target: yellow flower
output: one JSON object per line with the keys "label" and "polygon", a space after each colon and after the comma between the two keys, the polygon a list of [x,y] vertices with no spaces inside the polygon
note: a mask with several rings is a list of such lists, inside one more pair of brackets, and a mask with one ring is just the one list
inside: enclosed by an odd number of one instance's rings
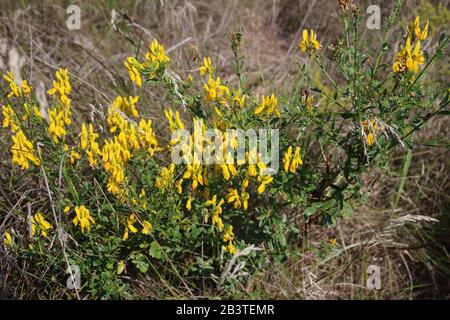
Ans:
{"label": "yellow flower", "polygon": [[305,105],[306,103],[306,107],[309,113],[313,112],[313,108],[314,96],[309,96],[306,98]]}
{"label": "yellow flower", "polygon": [[26,121],[28,120],[30,115],[32,114],[37,118],[43,118],[43,117],[38,107],[35,105],[31,108],[28,103],[24,103],[23,108],[24,106],[24,114],[22,118],[25,122]]}
{"label": "yellow flower", "polygon": [[139,115],[138,111],[136,109],[136,104],[140,98],[137,96],[134,97],[130,96],[128,98],[120,96],[118,96],[113,102],[112,106],[113,110],[118,109],[124,113],[129,116],[138,117]]}
{"label": "yellow flower", "polygon": [[145,190],[142,188],[138,197],[138,199],[136,203],[138,203],[143,209],[147,209],[147,198]]}
{"label": "yellow flower", "polygon": [[372,133],[368,133],[370,134],[367,134],[367,144],[370,146],[374,144],[375,138],[374,140],[374,135]]}
{"label": "yellow flower", "polygon": [[239,195],[238,191],[234,188],[228,190],[227,198],[227,202],[230,203],[234,203],[234,208],[240,208],[242,204],[241,204]]}
{"label": "yellow flower", "polygon": [[[73,164],[79,159],[81,158],[81,155],[73,148],[71,148],[69,155],[68,153],[69,160],[70,163]],[[64,144],[63,147],[64,152],[68,152],[69,148],[67,144]]]}
{"label": "yellow flower", "polygon": [[420,65],[424,64],[425,60],[422,52],[420,49],[421,43],[419,40],[415,45],[412,51],[411,41],[411,37],[409,35],[406,40],[405,47],[397,53],[395,62],[393,66],[393,72],[396,73],[402,72],[406,70],[416,73],[418,73],[420,69]]}
{"label": "yellow flower", "polygon": [[47,221],[45,219],[41,212],[36,213],[31,219],[31,236],[34,236],[37,228],[41,231],[41,235],[44,237],[48,237],[48,232],[51,228],[52,230],[52,225]]}
{"label": "yellow flower", "polygon": [[236,106],[241,109],[244,106],[246,98],[246,95],[242,94],[241,90],[239,89],[235,91],[234,90],[233,97],[233,101],[235,105]]}
{"label": "yellow flower", "polygon": [[311,28],[309,35],[308,34],[308,30],[304,29],[302,35],[302,40],[300,43],[300,49],[302,52],[306,52],[307,50],[316,51],[320,49],[320,45],[316,38],[317,37],[313,30]]}
{"label": "yellow flower", "polygon": [[141,145],[147,152],[150,156],[153,156],[156,151],[160,151],[162,149],[158,147],[158,141],[152,127],[152,120],[150,119],[146,122],[143,118],[139,123],[139,129],[141,130],[141,134],[139,136],[139,140],[140,138]]}
{"label": "yellow flower", "polygon": [[202,174],[202,169],[201,165],[197,164],[188,164],[185,171],[184,176],[183,174],[183,179],[191,179],[192,183],[192,187],[194,190],[199,186],[197,185],[202,185],[207,184],[204,182],[206,182]]}
{"label": "yellow flower", "polygon": [[173,177],[175,169],[175,164],[172,163],[169,167],[164,167],[162,168],[160,176],[156,178],[155,185],[158,189],[164,189],[171,185],[173,181]]}
{"label": "yellow flower", "polygon": [[46,92],[50,95],[57,95],[60,102],[56,107],[49,111],[49,134],[57,145],[59,143],[59,139],[63,139],[66,133],[65,126],[71,124],[70,116],[71,116],[69,95],[70,95],[72,88],[69,81],[68,70],[66,69],[60,69],[55,73],[56,81],[53,81],[53,87]]}
{"label": "yellow flower", "polygon": [[223,241],[225,242],[229,242],[233,240],[235,236],[233,232],[233,226],[230,225],[226,230],[223,237]]}
{"label": "yellow flower", "polygon": [[300,155],[300,147],[296,147],[295,153],[293,159],[291,163],[290,169],[291,173],[295,173],[296,170],[298,166],[303,164],[303,162]]}
{"label": "yellow flower", "polygon": [[285,172],[291,171],[289,172],[294,173],[295,173],[299,165],[303,164],[303,162],[300,155],[300,147],[296,147],[294,156],[292,156],[292,146],[289,146],[288,150],[285,153],[283,159],[283,167]]}
{"label": "yellow flower", "polygon": [[77,206],[74,208],[76,215],[74,219],[72,221],[76,227],[79,223],[82,232],[83,234],[85,230],[89,231],[91,226],[91,225],[95,224],[95,221],[90,214],[89,210],[83,205],[79,206]]}
{"label": "yellow flower", "polygon": [[[227,203],[233,203],[233,207],[236,209],[243,207],[244,210],[247,210],[248,206],[248,204],[249,194],[246,192],[244,187],[246,183],[244,182],[242,188],[241,194],[239,194],[237,190],[233,188],[228,190],[227,199]],[[248,186],[248,181],[247,184]]]}
{"label": "yellow flower", "polygon": [[271,97],[267,96],[266,98],[263,94],[260,105],[254,110],[255,114],[259,115],[259,114],[267,116],[272,116],[270,115],[275,114],[275,116],[279,117],[281,116],[280,112],[278,108],[278,101],[274,94],[272,93]]}
{"label": "yellow flower", "polygon": [[164,66],[164,65],[170,61],[170,59],[165,53],[164,45],[163,47],[157,40],[158,39],[154,39],[154,40],[149,46],[149,51],[146,55],[146,66],[152,67],[151,68],[155,71],[159,69]]}
{"label": "yellow flower", "polygon": [[3,75],[3,77],[8,83],[10,87],[10,93],[6,96],[9,98],[10,98],[14,96],[20,97],[20,89],[15,82],[15,78],[12,72],[10,71],[7,72],[7,73]]}
{"label": "yellow flower", "polygon": [[236,249],[233,244],[232,241],[229,241],[228,245],[226,246],[224,246],[225,251],[231,252],[229,253],[233,255],[234,255],[236,251]]}
{"label": "yellow flower", "polygon": [[12,162],[20,166],[24,170],[29,168],[29,161],[33,162],[36,166],[40,166],[40,161],[36,154],[32,143],[26,137],[22,130],[20,130],[12,137],[13,143],[11,148],[12,154]]}
{"label": "yellow flower", "polygon": [[[131,231],[133,233],[137,233],[138,229],[133,225],[137,222],[137,218],[135,214],[132,214],[127,218],[125,231],[122,238],[125,242],[128,239],[129,235],[129,231]],[[151,225],[148,221],[148,225],[146,224],[144,224],[144,228],[141,233],[147,234],[151,231]],[[148,233],[146,233],[144,233],[144,230],[145,229],[146,232],[148,231]]]}
{"label": "yellow flower", "polygon": [[188,196],[188,199],[186,205],[186,209],[189,211],[191,211],[192,207],[192,197],[190,193]]}
{"label": "yellow flower", "polygon": [[221,232],[223,229],[223,224],[222,220],[220,216],[222,213],[222,206],[225,200],[221,199],[218,203],[217,201],[217,197],[215,194],[212,199],[205,202],[205,206],[207,207],[211,206],[212,207],[211,212],[212,210],[212,224],[217,226],[217,227]]}
{"label": "yellow flower", "polygon": [[413,52],[408,54],[408,57],[406,61],[406,67],[411,71],[415,73],[418,73],[420,69],[420,65],[424,64],[424,58],[423,54],[420,50],[420,48],[421,44],[419,40],[415,45]]}
{"label": "yellow flower", "polygon": [[53,139],[56,144],[58,144],[59,140],[59,139],[63,139],[66,133],[66,131],[64,127],[65,123],[64,122],[64,113],[61,111],[58,112],[57,109],[52,109],[54,110],[49,110],[48,115],[49,113],[49,133],[50,135]]}
{"label": "yellow flower", "polygon": [[260,184],[257,190],[259,194],[261,194],[265,191],[266,187],[269,183],[273,181],[273,177],[269,175],[266,176],[260,175],[258,177],[258,182],[260,182]]}
{"label": "yellow flower", "polygon": [[220,77],[217,77],[215,81],[211,76],[210,76],[207,83],[204,86],[205,97],[206,101],[211,102],[216,101],[223,104],[226,102],[226,98],[230,95],[230,92],[227,86],[221,84],[221,82]]}
{"label": "yellow flower", "polygon": [[13,242],[11,234],[7,231],[5,231],[4,234],[4,238],[3,242],[5,246],[12,246]]}
{"label": "yellow flower", "polygon": [[129,157],[125,157],[126,152],[116,138],[112,141],[106,140],[102,150],[102,158],[105,169],[115,180],[115,181],[119,183],[123,182],[125,177],[124,168],[124,162]]}
{"label": "yellow flower", "polygon": [[10,71],[7,72],[7,73],[3,75],[3,78],[7,81],[11,91],[8,93],[7,97],[10,98],[14,96],[18,97],[23,96],[27,96],[31,93],[32,87],[28,84],[27,80],[23,80],[21,83],[21,87],[20,87],[16,84],[14,74]]}
{"label": "yellow flower", "polygon": [[371,120],[364,120],[362,123],[363,128],[365,133],[366,133],[366,140],[368,145],[370,146],[374,144],[375,142],[375,137],[381,129],[382,130],[383,130],[382,125],[380,127],[378,124],[379,122],[375,119]]}
{"label": "yellow flower", "polygon": [[30,92],[31,94],[32,87],[28,84],[27,80],[22,80],[22,94],[26,96],[28,96]]}
{"label": "yellow flower", "polygon": [[416,39],[420,41],[422,41],[426,39],[428,34],[429,23],[428,19],[425,26],[423,30],[421,32],[420,25],[420,19],[417,15],[413,24],[414,34]]}
{"label": "yellow flower", "polygon": [[289,146],[287,151],[284,153],[283,160],[283,167],[285,172],[287,173],[289,170],[289,165],[292,159],[292,146]]}
{"label": "yellow flower", "polygon": [[181,194],[183,190],[183,186],[182,185],[184,180],[182,179],[179,180],[175,182],[175,186],[177,190],[177,193],[180,194]]}
{"label": "yellow flower", "polygon": [[85,123],[82,123],[82,130],[80,134],[80,145],[81,149],[85,151],[87,156],[88,162],[94,167],[97,163],[97,159],[101,154],[101,152],[97,140],[99,136],[98,134],[94,132],[91,122],[87,127]]}
{"label": "yellow flower", "polygon": [[18,131],[20,128],[20,123],[14,111],[11,106],[12,105],[3,105],[2,107],[3,123],[3,127],[6,128],[10,126],[11,127],[11,131],[14,132]]}
{"label": "yellow flower", "polygon": [[61,102],[65,107],[69,107],[70,105],[70,100],[68,96],[70,95],[72,88],[69,81],[68,70],[67,68],[65,69],[60,68],[56,73],[55,75],[56,77],[56,81],[53,81],[53,87],[48,90],[47,93],[52,96],[56,93],[58,94],[58,97]]}
{"label": "yellow flower", "polygon": [[204,57],[203,61],[203,65],[199,68],[199,71],[200,75],[203,75],[208,72],[211,76],[213,74],[213,70],[214,70],[212,65],[211,58],[209,57]]}
{"label": "yellow flower", "polygon": [[142,85],[142,79],[140,73],[140,71],[144,68],[142,64],[138,62],[135,58],[130,56],[127,59],[124,63],[129,73],[130,80],[136,84],[136,86],[141,87]]}
{"label": "yellow flower", "polygon": [[143,230],[142,228],[141,233],[146,235],[150,234],[150,233],[152,229],[152,224],[146,220],[144,220],[143,223]]}
{"label": "yellow flower", "polygon": [[123,233],[122,240],[125,241],[129,238],[129,233],[128,228],[125,228],[124,235]]}
{"label": "yellow flower", "polygon": [[164,112],[165,116],[169,123],[170,129],[171,133],[172,132],[178,129],[183,129],[185,128],[183,123],[181,119],[178,111],[175,112],[175,116],[171,109],[166,109]]}

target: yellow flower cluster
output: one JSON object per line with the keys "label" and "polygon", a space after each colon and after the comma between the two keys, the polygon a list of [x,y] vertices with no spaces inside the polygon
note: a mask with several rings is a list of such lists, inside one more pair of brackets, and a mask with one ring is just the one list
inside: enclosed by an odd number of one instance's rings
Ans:
{"label": "yellow flower cluster", "polygon": [[207,73],[211,76],[213,75],[214,69],[212,65],[211,58],[209,57],[204,57],[203,61],[203,65],[199,68],[199,71],[200,75],[203,75]]}
{"label": "yellow flower cluster", "polygon": [[29,169],[30,165],[30,162],[34,163],[36,166],[40,166],[40,161],[37,155],[34,147],[32,143],[26,136],[22,129],[21,130],[20,122],[15,112],[10,105],[2,105],[3,124],[4,129],[10,127],[13,134],[12,139],[13,143],[11,147],[12,158],[12,162],[18,165],[24,170]]}
{"label": "yellow flower cluster", "polygon": [[272,92],[272,95],[267,97],[263,95],[261,101],[260,105],[254,111],[256,115],[261,115],[269,117],[273,115],[274,113],[276,117],[281,117],[280,110],[279,112],[278,105],[278,100]]}
{"label": "yellow flower cluster", "polygon": [[172,163],[169,167],[163,167],[161,171],[160,176],[156,178],[155,182],[155,186],[159,189],[165,189],[173,183],[174,174],[175,168],[175,164]]}
{"label": "yellow flower cluster", "polygon": [[14,96],[18,97],[23,96],[27,96],[31,93],[32,87],[28,84],[27,80],[22,80],[21,84],[21,88],[16,84],[14,74],[10,71],[7,72],[7,73],[3,75],[3,78],[7,81],[10,88],[10,92],[7,94],[8,99]]}
{"label": "yellow flower cluster", "polygon": [[192,182],[192,190],[196,190],[199,185],[203,186],[204,185],[208,185],[208,182],[206,168],[204,170],[200,164],[194,164],[196,163],[192,164],[188,164],[182,179],[180,181],[180,185],[184,180],[185,179],[190,179]]}
{"label": "yellow flower cluster", "polygon": [[226,246],[224,246],[224,250],[229,252],[229,253],[233,255],[236,251],[236,249],[233,244],[233,239],[234,241],[235,236],[233,232],[233,227],[230,225],[226,230],[223,237],[223,241],[229,244]]}
{"label": "yellow flower cluster", "polygon": [[421,41],[426,40],[426,39],[428,35],[429,23],[428,19],[425,26],[423,30],[421,30],[420,25],[420,19],[417,15],[413,24],[414,35],[416,40]]}
{"label": "yellow flower cluster", "polygon": [[96,133],[94,131],[92,124],[88,124],[82,123],[82,129],[80,135],[80,148],[85,151],[88,161],[91,166],[96,166],[98,157],[100,157],[101,153],[97,140],[100,136]]}
{"label": "yellow flower cluster", "polygon": [[57,101],[59,102],[54,108],[49,110],[49,133],[53,140],[57,145],[61,139],[62,140],[66,134],[65,126],[71,125],[71,119],[70,100],[69,96],[72,89],[71,85],[69,81],[68,70],[60,68],[55,75],[57,79],[53,81],[53,87],[46,92],[51,96],[57,94]]}
{"label": "yellow flower cluster", "polygon": [[43,117],[40,111],[36,105],[33,105],[33,107],[29,107],[31,106],[27,103],[24,103],[23,108],[24,106],[24,113],[23,118],[22,116],[23,121],[27,121],[29,118],[32,113],[36,118],[43,118]]}
{"label": "yellow flower cluster", "polygon": [[4,128],[8,128],[10,126],[13,133],[18,131],[20,128],[20,123],[15,112],[12,108],[11,105],[3,105],[2,108],[3,122],[3,126]]}
{"label": "yellow flower cluster", "polygon": [[141,119],[139,123],[140,134],[139,136],[141,144],[141,147],[144,148],[149,156],[153,156],[155,152],[160,151],[163,149],[158,146],[158,141],[152,127],[152,121],[150,118],[147,122],[143,119]]}
{"label": "yellow flower cluster", "polygon": [[180,118],[179,112],[177,110],[175,113],[170,109],[165,109],[164,112],[165,116],[169,123],[170,131],[173,132],[178,129],[184,129],[185,127],[183,123]]}
{"label": "yellow flower cluster", "polygon": [[129,56],[131,57],[128,57],[124,64],[127,69],[129,73],[130,80],[136,84],[136,86],[141,87],[142,85],[142,79],[140,73],[140,71],[145,67],[133,57]]}
{"label": "yellow flower cluster", "polygon": [[142,85],[142,79],[141,72],[145,71],[149,79],[153,79],[158,71],[166,65],[171,59],[165,54],[164,46],[159,43],[156,38],[149,46],[149,50],[145,56],[145,61],[141,63],[136,58],[132,57],[128,57],[124,64],[129,73],[130,80],[134,83],[139,87],[143,86]]}
{"label": "yellow flower cluster", "polygon": [[6,246],[12,246],[13,244],[13,240],[11,234],[7,231],[5,229],[3,243]]}
{"label": "yellow flower cluster", "polygon": [[[138,220],[136,215],[135,214],[131,214],[127,219],[126,221],[126,225],[124,233],[121,240],[126,241],[129,237],[129,232],[133,233],[134,234],[138,232],[138,230],[134,225]],[[142,223],[143,229],[142,227],[141,233],[146,235],[150,234],[150,233],[152,229],[152,225],[149,221],[145,220]]]}
{"label": "yellow flower cluster", "polygon": [[308,35],[308,30],[304,29],[302,35],[302,39],[299,46],[300,46],[300,51],[305,52],[309,50],[312,52],[319,50],[321,46],[317,40],[317,36],[312,29],[310,31]]}
{"label": "yellow flower cluster", "polygon": [[234,106],[239,107],[237,108],[242,109],[245,103],[246,97],[246,95],[242,94],[241,90],[239,88],[238,90],[234,90],[232,98],[232,100],[234,104]]}
{"label": "yellow flower cluster", "polygon": [[206,201],[205,204],[206,207],[211,207],[212,217],[212,224],[216,226],[220,232],[223,230],[224,226],[222,219],[220,216],[223,213],[222,206],[225,200],[221,199],[218,203],[217,200],[217,195],[214,195],[211,199]]}
{"label": "yellow flower cluster", "polygon": [[293,150],[292,146],[289,146],[287,151],[285,153],[283,159],[283,167],[285,172],[296,173],[296,171],[299,165],[303,164],[303,162],[300,155],[300,147],[296,147],[294,155],[293,154]]}
{"label": "yellow flower cluster", "polygon": [[[395,61],[392,68],[394,73],[400,73],[405,71],[409,71],[417,74],[420,70],[420,65],[424,64],[425,61],[423,53],[421,50],[421,42],[427,38],[428,32],[428,21],[423,31],[420,28],[420,24],[419,17],[416,17],[415,21],[413,25],[414,32],[409,32],[406,41],[405,46],[396,54]],[[415,42],[414,49],[412,48],[412,44],[411,39],[414,38]]]}
{"label": "yellow flower cluster", "polygon": [[29,162],[33,162],[36,166],[40,166],[41,163],[37,155],[33,145],[31,141],[27,138],[22,130],[20,130],[12,137],[13,143],[11,148],[12,154],[12,162],[20,166],[24,170],[29,169]]}
{"label": "yellow flower cluster", "polygon": [[120,96],[118,96],[113,102],[113,109],[117,109],[121,111],[127,115],[128,116],[138,117],[139,115],[138,111],[136,109],[136,104],[140,98],[137,96],[134,97],[130,96],[128,98]]}
{"label": "yellow flower cluster", "polygon": [[242,208],[245,210],[249,209],[248,208],[248,201],[250,197],[248,192],[246,192],[246,182],[244,181],[241,188],[241,192],[240,195],[236,188],[232,188],[228,190],[227,199],[227,203],[233,203],[233,207],[236,209]]}
{"label": "yellow flower cluster", "polygon": [[101,154],[102,154],[102,160],[105,171],[109,174],[109,179],[107,185],[108,191],[117,196],[118,196],[121,201],[124,201],[125,193],[123,186],[125,179],[125,166],[127,161],[131,158],[131,154],[128,148],[128,144],[124,135],[121,136],[125,139],[121,139],[116,135],[111,141],[110,139],[106,140],[103,146]]}
{"label": "yellow flower cluster", "polygon": [[153,70],[157,70],[164,66],[170,61],[170,58],[165,54],[165,50],[163,45],[160,44],[157,40],[158,39],[154,39],[152,43],[149,46],[149,51],[146,55],[146,60],[144,64],[144,66],[150,66]]}
{"label": "yellow flower cluster", "polygon": [[376,135],[378,135],[380,131],[383,131],[383,127],[376,118],[375,119],[368,121],[370,120],[364,120],[362,123],[362,127],[363,127],[366,138],[367,145],[371,146],[375,143],[375,139]]}
{"label": "yellow flower cluster", "polygon": [[129,97],[129,99],[124,98],[116,99],[112,106],[109,108],[107,120],[110,132],[114,134],[113,139],[106,139],[99,155],[102,157],[102,162],[106,172],[110,175],[107,187],[109,191],[123,200],[126,194],[124,187],[125,178],[125,168],[126,164],[133,156],[134,151],[144,149],[148,155],[153,156],[155,152],[160,150],[156,136],[152,128],[152,121],[141,119],[137,127],[126,118],[124,113],[127,112],[138,116],[138,113],[134,106],[139,97]]}
{"label": "yellow flower cluster", "polygon": [[310,95],[302,97],[302,99],[303,101],[306,106],[307,111],[310,113],[312,113],[314,109],[313,105],[314,101],[314,96]]}
{"label": "yellow flower cluster", "polygon": [[[29,168],[31,162],[40,167],[40,162],[32,142],[30,141],[22,130],[20,122],[14,109],[9,105],[2,105],[3,124],[4,129],[10,127],[13,134],[12,139],[13,143],[11,147],[12,157],[12,162],[18,165],[24,170]],[[8,98],[15,96],[17,97],[30,95],[31,88],[26,80],[23,80],[20,87],[16,85],[14,75],[9,71],[2,76],[8,83],[11,90],[8,94]],[[25,113],[22,120],[27,120],[31,112],[29,105],[25,103],[24,105]],[[41,116],[39,111],[34,105],[33,111],[36,116]]]}

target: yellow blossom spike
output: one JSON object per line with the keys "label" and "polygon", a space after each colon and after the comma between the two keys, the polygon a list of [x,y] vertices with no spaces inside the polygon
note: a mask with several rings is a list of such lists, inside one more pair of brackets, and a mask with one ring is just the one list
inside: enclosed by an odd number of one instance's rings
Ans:
{"label": "yellow blossom spike", "polygon": [[5,246],[12,246],[13,244],[13,240],[11,234],[7,231],[5,231],[4,234],[4,238],[3,242]]}
{"label": "yellow blossom spike", "polygon": [[72,223],[76,226],[80,225],[80,227],[83,234],[85,232],[85,230],[89,231],[91,227],[91,225],[95,224],[95,221],[90,214],[89,210],[83,205],[79,206],[76,206],[74,209],[76,215],[75,217],[72,221]]}
{"label": "yellow blossom spike", "polygon": [[144,220],[143,223],[143,230],[142,228],[141,233],[146,235],[150,234],[150,233],[152,229],[152,224],[146,220]]}

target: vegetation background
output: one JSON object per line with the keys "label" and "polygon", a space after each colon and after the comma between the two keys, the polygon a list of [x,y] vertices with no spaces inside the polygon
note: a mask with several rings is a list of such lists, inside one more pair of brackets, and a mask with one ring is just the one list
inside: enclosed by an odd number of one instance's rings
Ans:
{"label": "vegetation background", "polygon": [[[122,63],[140,40],[150,43],[154,36],[164,43],[171,58],[171,67],[184,78],[201,64],[199,57],[212,56],[222,80],[236,81],[232,64],[233,54],[230,48],[230,33],[244,29],[242,53],[246,60],[247,84],[260,93],[276,90],[280,94],[289,91],[294,82],[292,68],[298,58],[298,46],[303,28],[314,28],[325,48],[341,33],[337,0],[256,0],[202,1],[198,0],[98,1],[2,1],[0,10],[0,70],[16,68],[33,84],[45,106],[45,93],[56,70],[62,66],[70,70],[75,94],[72,101],[75,124],[90,118],[92,102],[104,107],[125,88],[128,77]],[[449,119],[443,117],[433,119],[421,132],[411,153],[401,149],[392,157],[390,167],[370,172],[364,179],[364,188],[369,191],[367,202],[350,217],[326,229],[315,227],[308,230],[311,243],[319,247],[324,239],[337,239],[336,251],[324,260],[314,255],[305,255],[299,260],[285,262],[270,272],[263,270],[250,278],[244,291],[247,298],[366,299],[385,299],[450,298],[450,230]],[[418,14],[423,21],[430,19],[430,37],[438,39],[440,31],[449,31],[450,16],[449,1],[407,0],[401,15],[402,25],[393,30],[400,40],[407,23]],[[27,189],[27,185],[12,189],[4,174],[11,166],[4,155],[0,160],[0,218],[21,202],[21,196]],[[40,291],[22,293],[20,287],[7,287],[21,282],[11,281],[7,272],[9,263],[0,252],[0,297],[7,292],[15,292],[15,298],[40,298]],[[163,119],[162,92],[146,90],[140,97],[140,106],[148,106],[145,112],[154,119]],[[136,282],[133,288],[136,298],[167,298],[171,296],[161,296],[160,283],[147,276]],[[81,30],[68,30],[66,26],[66,9],[72,3],[81,7]],[[366,289],[367,267],[373,264],[381,266],[382,290]],[[443,65],[432,69],[426,82],[446,81],[450,74],[448,57]],[[363,9],[370,4],[379,4],[385,19],[395,2],[378,0],[358,3]],[[381,42],[382,31],[366,29],[367,47]],[[9,143],[5,135],[0,134],[0,155],[8,154]],[[171,297],[190,298],[182,292],[173,291]],[[163,127],[163,121],[154,121],[155,131]],[[401,43],[397,44],[390,52],[395,52]],[[427,216],[438,220],[434,223]],[[25,270],[27,266],[16,266]]]}

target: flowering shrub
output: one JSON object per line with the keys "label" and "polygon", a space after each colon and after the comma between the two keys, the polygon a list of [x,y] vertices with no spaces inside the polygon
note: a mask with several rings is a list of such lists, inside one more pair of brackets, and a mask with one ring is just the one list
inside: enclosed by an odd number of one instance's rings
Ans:
{"label": "flowering shrub", "polygon": [[[209,57],[205,56],[197,74],[188,75],[184,81],[170,69],[170,58],[156,38],[143,57],[128,57],[124,63],[130,82],[138,92],[149,86],[160,86],[177,109],[167,108],[164,112],[167,124],[165,133],[155,132],[153,120],[143,117],[138,95],[117,96],[106,109],[96,113],[92,121],[82,123],[80,129],[73,126],[71,77],[67,69],[59,68],[48,94],[53,101],[45,116],[33,96],[33,88],[25,79],[19,86],[10,72],[3,75],[2,96],[3,134],[11,134],[11,162],[19,171],[35,181],[37,188],[25,197],[31,200],[27,211],[13,210],[13,214],[4,219],[3,245],[5,251],[17,260],[31,264],[37,278],[44,271],[62,279],[68,266],[79,266],[83,284],[74,293],[98,297],[127,297],[130,280],[136,273],[151,274],[166,282],[195,291],[204,280],[222,289],[233,288],[247,273],[297,254],[298,244],[308,240],[305,231],[310,224],[332,224],[352,211],[352,207],[364,199],[359,184],[361,175],[373,166],[382,166],[396,146],[411,147],[408,138],[433,116],[445,112],[449,100],[447,87],[425,88],[422,80],[429,66],[443,56],[449,38],[443,34],[434,53],[424,53],[422,41],[428,41],[428,23],[422,28],[418,17],[406,31],[405,44],[392,58],[392,65],[387,73],[380,60],[389,52],[389,30],[396,21],[399,6],[391,13],[385,39],[375,57],[361,49],[359,26],[360,14],[342,2],[343,35],[336,45],[323,48],[314,30],[304,30],[298,54],[307,59],[307,63],[297,62],[298,73],[309,85],[297,88],[286,97],[270,92],[258,98],[246,84],[239,50],[242,34],[235,34],[232,40],[238,84],[223,82]],[[205,139],[196,142],[195,132],[204,133],[210,128],[223,138],[215,151],[222,157],[238,150],[238,139],[228,133],[229,129],[267,129],[270,135],[277,133],[281,164],[279,170],[270,170],[263,156],[244,139],[245,155],[234,162],[202,163],[195,150],[207,151],[215,144]],[[326,83],[315,83],[307,70],[311,64],[316,64],[327,79]],[[184,162],[174,161],[173,153],[182,150]],[[191,128],[193,134],[177,135]],[[272,153],[279,151],[271,144]],[[325,54],[330,64],[325,65]]]}

